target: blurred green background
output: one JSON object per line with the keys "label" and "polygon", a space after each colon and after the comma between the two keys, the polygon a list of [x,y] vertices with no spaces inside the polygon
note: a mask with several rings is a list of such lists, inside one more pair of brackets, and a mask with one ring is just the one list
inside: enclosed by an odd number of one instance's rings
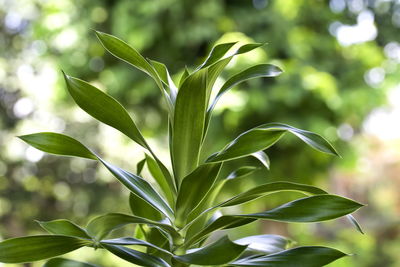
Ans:
{"label": "blurred green background", "polygon": [[[235,194],[253,185],[280,179],[317,185],[331,192],[352,198],[369,205],[354,214],[366,231],[363,236],[344,220],[315,224],[289,224],[268,222],[242,227],[230,236],[237,237],[250,233],[272,233],[286,235],[302,245],[328,245],[356,255],[339,260],[329,266],[400,266],[400,79],[400,0],[332,0],[328,1],[286,0],[205,0],[201,1],[183,0],[85,0],[0,0],[0,239],[43,233],[34,221],[69,218],[83,225],[93,216],[107,212],[128,212],[128,192],[101,167],[89,161],[47,155],[24,144],[15,136],[40,131],[65,132],[97,150],[109,160],[131,171],[143,156],[142,150],[112,128],[97,123],[77,107],[67,94],[60,70],[90,82],[105,90],[124,104],[153,146],[167,159],[167,120],[164,107],[155,84],[142,73],[106,53],[90,29],[95,29],[116,35],[136,48],[145,56],[165,63],[177,78],[186,66],[191,70],[202,60],[216,41],[268,42],[263,48],[237,58],[224,74],[225,78],[255,63],[275,63],[286,72],[275,80],[259,79],[242,84],[227,94],[217,106],[206,144],[210,154],[223,146],[239,133],[262,123],[277,121],[320,133],[336,146],[343,158],[335,158],[316,152],[294,138],[287,137],[269,150],[271,170],[261,170],[254,175],[231,185],[229,194]],[[81,248],[69,256],[105,266],[127,266],[112,255]],[[251,203],[242,207],[246,211],[267,209],[298,195],[286,194]],[[0,266],[41,266],[42,263],[19,265],[4,265]],[[225,172],[231,171],[235,163],[225,165]]]}

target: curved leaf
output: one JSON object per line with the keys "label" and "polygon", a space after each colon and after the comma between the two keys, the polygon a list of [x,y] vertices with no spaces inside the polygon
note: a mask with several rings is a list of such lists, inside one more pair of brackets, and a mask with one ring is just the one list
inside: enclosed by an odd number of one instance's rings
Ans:
{"label": "curved leaf", "polygon": [[30,262],[49,258],[61,255],[85,246],[93,244],[92,242],[74,237],[58,235],[40,235],[34,236],[22,237],[10,239],[0,242],[0,262],[7,263],[19,263]]}
{"label": "curved leaf", "polygon": [[172,210],[162,197],[154,189],[149,183],[142,178],[115,166],[105,161],[93,153],[81,143],[70,137],[62,134],[52,133],[37,133],[35,134],[21,136],[20,138],[34,147],[43,151],[55,154],[64,155],[83,157],[100,161],[116,178],[132,192],[148,202],[148,203],[171,219],[174,217]]}
{"label": "curved leaf", "polygon": [[91,220],[87,226],[87,230],[89,234],[97,240],[101,240],[105,237],[112,231],[125,225],[134,223],[137,224],[144,224],[152,226],[157,227],[161,229],[167,233],[173,238],[180,238],[179,234],[172,226],[162,223],[146,219],[141,217],[129,215],[118,213],[110,213],[95,218]]}
{"label": "curved leaf", "polygon": [[95,160],[98,158],[88,149],[82,144],[76,140],[68,136],[56,133],[48,132],[42,132],[40,133],[31,134],[27,135],[19,136],[20,139],[32,146],[42,151],[49,153],[68,156],[75,156]]}
{"label": "curved leaf", "polygon": [[266,234],[267,235],[259,235],[249,236],[235,240],[234,243],[241,245],[248,245],[247,250],[251,250],[251,251],[265,254],[269,254],[278,252],[287,249],[289,245],[294,242],[282,236]]}
{"label": "curved leaf", "polygon": [[207,112],[211,113],[218,101],[221,96],[230,89],[238,84],[250,79],[264,77],[275,77],[281,74],[282,70],[278,67],[274,65],[270,64],[260,64],[251,67],[229,78],[220,89],[217,94],[209,108]]}
{"label": "curved leaf", "polygon": [[129,202],[130,208],[132,212],[135,216],[143,217],[144,218],[155,221],[159,221],[162,220],[162,214],[156,209],[143,199],[132,193],[131,193],[129,197]]}
{"label": "curved leaf", "polygon": [[167,250],[161,248],[149,242],[134,238],[128,237],[124,237],[126,238],[117,238],[115,239],[103,240],[100,242],[101,244],[125,246],[134,246],[134,245],[138,246],[142,246],[152,248],[165,254],[172,255],[174,255],[172,253]]}
{"label": "curved leaf", "polygon": [[240,245],[230,241],[228,237],[225,236],[215,242],[208,245],[203,248],[197,249],[193,252],[183,255],[173,257],[177,260],[184,263],[200,265],[222,265],[227,263],[239,257],[247,247],[247,245]]}
{"label": "curved leaf", "polygon": [[287,182],[272,182],[255,187],[232,198],[214,207],[225,207],[237,205],[242,204],[247,202],[267,195],[273,193],[284,191],[297,191],[303,193],[307,195],[312,195],[327,194],[327,192],[323,190],[316,187],[297,183]]}
{"label": "curved leaf", "polygon": [[128,113],[125,109],[117,100],[88,83],[82,80],[63,74],[70,94],[79,107],[96,119],[120,131],[137,143],[145,148],[149,148],[144,138]]}
{"label": "curved leaf", "polygon": [[251,154],[251,156],[252,156],[258,160],[269,170],[270,168],[270,160],[267,154],[263,151],[258,151]]}
{"label": "curved leaf", "polygon": [[173,159],[175,176],[180,180],[192,171],[198,166],[199,156],[203,133],[206,108],[206,96],[207,70],[205,69],[194,73],[185,79],[178,93],[175,105],[174,118],[172,130],[172,155]]}
{"label": "curved leaf", "polygon": [[343,257],[348,255],[338,250],[332,248],[316,246],[309,246],[307,247],[301,247],[295,248],[281,252],[266,256],[251,258],[246,259],[246,258],[238,260],[229,264],[229,266],[242,267],[252,266],[267,267],[293,267],[291,266],[318,267],[323,266]]}
{"label": "curved leaf", "polygon": [[363,206],[363,205],[352,200],[334,195],[323,194],[299,199],[289,202],[271,210],[257,213],[238,215],[225,215],[220,217],[198,233],[189,240],[187,244],[192,244],[194,243],[216,230],[232,228],[253,222],[255,220],[259,219],[280,221],[285,222],[301,222],[305,223],[310,222],[316,222],[334,219],[351,213]]}
{"label": "curved leaf", "polygon": [[170,265],[161,258],[150,255],[142,252],[116,245],[110,245],[102,242],[102,246],[109,251],[119,257],[131,263],[133,263],[141,266],[152,267],[170,267]]}
{"label": "curved leaf", "polygon": [[233,179],[237,179],[240,178],[245,177],[253,173],[258,170],[259,170],[259,168],[251,166],[243,166],[245,167],[241,167],[230,173],[230,174],[225,178],[229,180]]}
{"label": "curved leaf", "polygon": [[184,81],[190,74],[189,70],[188,69],[186,65],[185,68],[179,81],[179,87],[181,87]]}
{"label": "curved leaf", "polygon": [[214,154],[207,159],[208,162],[217,162],[230,160],[246,156],[258,151],[266,149],[271,146],[276,142],[287,132],[291,133],[316,150],[330,154],[339,155],[329,142],[319,135],[315,133],[303,130],[287,125],[279,123],[268,123],[254,128],[247,131],[238,136],[235,140],[228,144],[223,150],[216,154]]}
{"label": "curved leaf", "polygon": [[154,60],[149,60],[152,65],[165,85],[168,86],[168,87],[170,91],[170,98],[173,104],[175,102],[177,94],[177,88],[171,77],[167,68],[164,64]]}
{"label": "curved leaf", "polygon": [[237,42],[231,42],[229,43],[222,43],[217,45],[213,47],[206,59],[198,68],[199,69],[205,68],[216,62],[224,56]]}
{"label": "curved leaf", "polygon": [[175,223],[178,227],[182,227],[187,219],[187,215],[196,207],[207,194],[207,193],[213,185],[216,179],[221,168],[221,164],[219,163],[217,164],[207,164],[201,165],[195,170],[183,179],[179,192],[177,199],[176,206],[176,214],[175,212],[176,219]]}
{"label": "curved leaf", "polygon": [[68,259],[60,258],[53,258],[46,262],[42,267],[98,267],[97,265],[81,262],[76,261]]}
{"label": "curved leaf", "polygon": [[79,226],[68,220],[62,219],[57,219],[59,220],[47,221],[48,222],[42,221],[37,221],[41,227],[47,231],[52,234],[58,235],[62,235],[71,236],[87,239],[91,239],[91,238],[84,229]]}

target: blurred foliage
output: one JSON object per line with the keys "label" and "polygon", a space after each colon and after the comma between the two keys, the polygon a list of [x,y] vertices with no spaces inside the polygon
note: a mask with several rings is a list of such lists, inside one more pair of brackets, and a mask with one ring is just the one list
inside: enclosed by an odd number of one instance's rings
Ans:
{"label": "blurred foliage", "polygon": [[[158,0],[150,1],[128,0],[63,0],[57,1],[35,0],[0,0],[0,237],[4,238],[41,232],[33,220],[69,218],[85,225],[84,217],[107,211],[127,211],[127,193],[101,168],[95,164],[81,160],[58,158],[44,154],[22,144],[14,136],[37,131],[51,131],[64,132],[94,147],[109,159],[131,170],[143,156],[142,150],[111,128],[98,124],[75,106],[66,93],[59,69],[93,83],[110,93],[127,107],[144,133],[165,158],[166,119],[159,110],[164,108],[157,87],[141,73],[106,54],[90,28],[111,33],[127,41],[148,57],[165,63],[178,80],[185,66],[195,68],[197,56],[205,56],[213,43],[231,40],[243,42],[253,41],[269,43],[249,56],[239,56],[229,67],[225,78],[254,63],[270,62],[281,66],[286,72],[275,80],[251,80],[228,93],[217,107],[212,129],[206,141],[207,147],[216,151],[239,133],[263,122],[279,121],[321,133],[335,144],[343,157],[335,159],[315,152],[291,137],[269,150],[271,171],[263,170],[230,186],[233,194],[243,190],[251,185],[284,177],[291,177],[290,181],[313,183],[370,205],[357,214],[367,233],[362,237],[343,221],[312,225],[288,225],[269,222],[260,226],[265,233],[286,233],[303,245],[318,243],[334,246],[359,255],[336,262],[331,266],[398,266],[400,199],[396,190],[400,186],[399,139],[400,89],[398,80],[400,56],[400,2],[387,0],[342,0],[320,1],[294,0],[279,1],[257,0],[249,1],[229,0]],[[77,257],[92,257],[93,261],[108,266],[119,266],[109,254],[96,260],[86,249]],[[242,207],[251,211],[257,207],[269,208],[280,202],[278,198],[268,203],[260,200]],[[245,233],[254,231],[254,225],[242,228]],[[233,163],[224,167],[226,172],[232,171]],[[217,139],[217,132],[226,134],[224,139]]]}

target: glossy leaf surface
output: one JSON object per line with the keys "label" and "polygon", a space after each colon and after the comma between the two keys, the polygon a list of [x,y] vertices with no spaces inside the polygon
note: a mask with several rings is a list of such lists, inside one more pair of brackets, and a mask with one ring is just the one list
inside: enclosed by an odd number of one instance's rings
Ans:
{"label": "glossy leaf surface", "polygon": [[222,265],[227,263],[239,257],[247,247],[247,245],[240,245],[230,241],[228,237],[225,236],[215,242],[197,250],[194,252],[179,256],[175,256],[174,258],[182,262],[190,264],[203,265]]}
{"label": "glossy leaf surface", "polygon": [[270,255],[266,256],[247,259],[241,259],[229,264],[229,266],[244,267],[248,266],[269,267],[290,267],[294,266],[303,267],[318,267],[323,266],[343,257],[348,255],[336,249],[326,247],[310,246],[308,247],[300,247],[288,250]]}
{"label": "glossy leaf surface", "polygon": [[195,169],[198,165],[200,150],[204,128],[204,123],[206,108],[206,96],[207,70],[205,69],[197,72],[187,77],[179,90],[175,106],[172,140],[172,152],[174,167],[174,172],[178,179],[178,181]]}
{"label": "glossy leaf surface", "polygon": [[90,241],[73,237],[58,235],[39,235],[35,236],[22,237],[5,240],[0,243],[0,262],[7,263],[19,263],[30,262],[49,258],[61,255],[93,243]]}
{"label": "glossy leaf surface", "polygon": [[68,220],[63,219],[59,219],[57,220],[49,221],[43,222],[45,221],[38,221],[39,225],[44,229],[50,233],[57,235],[62,235],[73,236],[86,239],[91,239],[91,237],[87,234],[85,230],[79,226]]}
{"label": "glossy leaf surface", "polygon": [[292,133],[314,149],[330,154],[338,155],[336,151],[329,142],[319,135],[308,131],[303,130],[287,125],[279,123],[268,123],[249,130],[238,136],[235,140],[230,143],[221,151],[219,153],[209,157],[208,162],[216,162],[230,160],[246,156],[258,151],[266,149],[271,146],[276,142],[287,132]]}
{"label": "glossy leaf surface", "polygon": [[248,245],[247,250],[249,250],[260,253],[267,254],[275,253],[284,250],[288,248],[292,241],[282,236],[266,234],[267,235],[259,235],[249,236],[235,240],[234,243],[242,245]]}
{"label": "glossy leaf surface", "polygon": [[161,258],[150,255],[142,252],[121,246],[102,243],[102,246],[109,251],[119,257],[131,263],[136,264],[141,266],[154,267],[170,267],[170,265]]}

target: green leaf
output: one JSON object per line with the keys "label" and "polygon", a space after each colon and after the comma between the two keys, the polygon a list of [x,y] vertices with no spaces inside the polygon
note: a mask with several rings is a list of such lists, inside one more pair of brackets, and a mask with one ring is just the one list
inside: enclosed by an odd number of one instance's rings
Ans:
{"label": "green leaf", "polygon": [[48,222],[42,221],[37,221],[41,227],[47,231],[52,234],[59,235],[64,235],[77,237],[87,239],[91,239],[91,237],[87,234],[85,230],[79,226],[68,220],[62,219],[57,219],[59,220],[47,221]]}
{"label": "green leaf", "polygon": [[137,224],[144,224],[152,226],[157,227],[167,233],[173,238],[180,238],[179,234],[172,226],[140,217],[118,213],[110,213],[95,218],[91,220],[87,226],[87,230],[89,234],[97,240],[101,240],[105,237],[112,231],[125,225],[134,223]]}
{"label": "green leaf", "polygon": [[171,205],[175,202],[174,189],[173,191],[174,186],[172,178],[168,179],[166,179],[163,172],[160,168],[156,161],[153,158],[146,154],[146,160],[147,166],[151,174],[160,187],[166,198]]}
{"label": "green leaf", "polygon": [[102,242],[102,246],[109,251],[119,257],[131,263],[136,264],[141,266],[154,267],[171,267],[170,265],[161,258],[150,255],[142,252],[116,245],[110,245]]}
{"label": "green leaf", "polygon": [[118,130],[145,148],[149,148],[144,138],[128,113],[122,105],[115,99],[95,87],[84,81],[64,74],[64,75],[68,90],[70,94],[79,107],[96,119]]}
{"label": "green leaf", "polygon": [[96,31],[96,34],[101,43],[104,47],[107,50],[113,55],[118,58],[128,63],[152,77],[161,91],[165,101],[166,101],[170,115],[173,115],[173,107],[171,101],[167,93],[163,87],[162,82],[153,66],[136,50],[120,39],[114,36],[102,32]]}
{"label": "green leaf", "polygon": [[329,142],[319,135],[308,131],[303,130],[287,125],[279,123],[267,123],[269,124],[264,124],[249,130],[241,134],[233,141],[226,146],[223,150],[216,154],[214,154],[207,159],[208,162],[217,162],[230,160],[246,156],[258,151],[266,149],[273,145],[276,142],[287,132],[291,133],[316,150],[329,154],[338,155],[336,151]]}
{"label": "green leaf", "polygon": [[203,248],[197,249],[193,252],[183,255],[173,257],[177,260],[184,263],[200,265],[222,265],[227,263],[239,257],[247,247],[247,245],[240,245],[230,241],[228,237],[225,236],[215,242],[208,245]]}
{"label": "green leaf", "polygon": [[132,192],[146,201],[155,208],[171,219],[174,217],[173,212],[169,205],[166,202],[149,183],[142,178],[113,165],[105,161],[93,153],[81,143],[72,138],[65,135],[54,133],[38,133],[34,134],[22,136],[20,138],[34,147],[43,151],[55,154],[75,156],[98,160],[124,185]]}
{"label": "green leaf", "polygon": [[172,210],[162,197],[161,197],[147,181],[142,178],[122,169],[107,162],[99,158],[99,159],[114,176],[123,184],[135,194],[139,197],[143,199],[155,208],[164,214],[171,219],[175,217]]}
{"label": "green leaf", "polygon": [[164,64],[154,60],[149,60],[152,65],[165,85],[168,86],[168,87],[170,91],[170,96],[172,103],[175,103],[176,98],[177,94],[177,88],[171,77],[167,68]]}
{"label": "green leaf", "polygon": [[272,182],[255,187],[232,198],[214,207],[227,207],[242,204],[255,199],[274,193],[285,191],[297,191],[309,195],[327,194],[327,192],[323,190],[316,187],[307,185],[289,182]]}
{"label": "green leaf", "polygon": [[187,67],[185,65],[185,68],[180,79],[179,83],[179,87],[181,87],[184,81],[190,74],[190,73]]}
{"label": "green leaf", "polygon": [[128,237],[124,237],[126,238],[118,238],[114,239],[104,240],[99,243],[103,244],[125,246],[143,246],[147,247],[152,248],[161,252],[165,254],[172,255],[174,255],[172,253],[167,250],[161,248],[149,242],[134,238]]}
{"label": "green leaf", "polygon": [[194,73],[187,78],[186,78],[179,91],[176,102],[175,107],[172,142],[172,152],[174,167],[175,176],[180,180],[192,171],[198,166],[199,156],[201,146],[204,127],[204,123],[206,108],[206,96],[207,70],[205,69]]}
{"label": "green leaf", "polygon": [[230,174],[225,178],[229,180],[234,179],[242,178],[248,176],[258,170],[259,170],[259,168],[251,166],[243,166],[245,167],[241,167],[230,173]]}
{"label": "green leaf", "polygon": [[56,133],[48,132],[42,132],[38,133],[20,136],[18,137],[25,142],[34,147],[45,152],[55,154],[69,156],[75,156],[95,160],[98,158],[88,149],[82,144],[76,140],[68,136]]}
{"label": "green leaf", "polygon": [[140,176],[146,162],[146,158],[143,159],[137,163],[136,168],[136,175],[139,176]]}
{"label": "green leaf", "polygon": [[324,221],[334,219],[351,213],[363,206],[363,205],[352,200],[334,195],[323,194],[299,199],[289,202],[271,210],[257,213],[238,215],[225,215],[220,217],[209,225],[188,241],[188,244],[193,244],[202,238],[215,230],[232,228],[246,224],[258,219],[271,220],[285,222],[300,222],[304,223]]}
{"label": "green leaf", "polygon": [[205,68],[211,65],[216,62],[224,56],[237,42],[232,42],[230,43],[222,43],[217,45],[213,47],[205,61],[197,68],[200,69]]}
{"label": "green leaf", "polygon": [[36,236],[21,237],[5,240],[0,243],[0,262],[7,263],[22,263],[35,261],[49,258],[61,255],[85,246],[92,244],[92,242],[74,237],[58,235],[40,235]]}
{"label": "green leaf", "polygon": [[259,253],[268,254],[275,253],[287,249],[289,245],[294,242],[282,236],[266,234],[267,235],[259,235],[249,236],[235,240],[234,243],[241,245],[246,245],[248,246],[246,250]]}
{"label": "green leaf", "polygon": [[46,262],[42,267],[98,267],[97,265],[81,262],[76,261],[62,258],[53,258]]}
{"label": "green leaf", "polygon": [[343,257],[348,255],[338,250],[332,248],[316,246],[309,246],[305,247],[299,247],[277,253],[271,255],[253,258],[243,259],[238,260],[229,264],[229,266],[242,267],[252,266],[267,267],[290,267],[294,266],[303,267],[318,267],[323,266]]}
{"label": "green leaf", "polygon": [[364,234],[364,233],[360,225],[354,217],[350,214],[346,216],[346,217],[357,230],[358,231],[362,234]]}
{"label": "green leaf", "polygon": [[161,213],[147,202],[141,198],[132,193],[131,193],[129,197],[129,201],[130,207],[131,210],[134,215],[155,221],[159,221],[163,219]]}
{"label": "green leaf", "polygon": [[221,168],[221,164],[206,164],[198,166],[199,167],[183,179],[179,192],[177,199],[176,206],[176,219],[175,224],[179,227],[184,226],[187,216],[201,201],[205,197],[207,193],[213,185],[216,179]]}
{"label": "green leaf", "polygon": [[217,94],[207,112],[211,112],[214,108],[221,96],[233,87],[240,83],[250,79],[256,78],[267,77],[274,77],[278,76],[283,72],[280,68],[274,65],[270,64],[260,64],[251,67],[235,75],[228,79],[220,89]]}

